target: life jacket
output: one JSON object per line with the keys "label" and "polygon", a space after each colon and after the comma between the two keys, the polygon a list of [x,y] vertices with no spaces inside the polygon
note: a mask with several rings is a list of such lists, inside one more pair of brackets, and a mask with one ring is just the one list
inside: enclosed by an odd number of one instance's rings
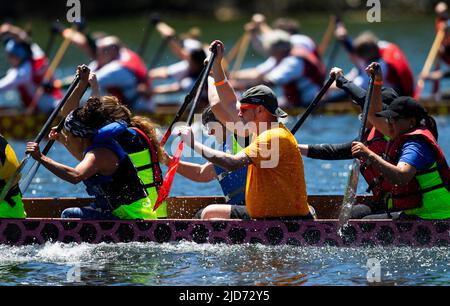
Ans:
{"label": "life jacket", "polygon": [[[247,173],[248,168],[247,166],[234,171],[228,171],[224,169],[217,165],[213,165],[217,176],[217,179],[224,194],[225,198],[227,204],[232,205],[245,205],[245,192]],[[235,137],[233,135],[232,139],[226,140],[223,145],[224,152],[228,152],[227,143],[232,143],[232,150],[228,150],[233,154],[237,154],[242,149],[239,145]]]}
{"label": "life jacket", "polygon": [[388,42],[384,41],[380,41],[378,44],[380,52],[380,55],[389,67],[387,74],[386,81],[393,85],[400,96],[412,96],[414,93],[414,77],[408,61],[406,57],[399,47],[395,44]]}
{"label": "life jacket", "polygon": [[[49,66],[47,57],[44,55],[40,55],[30,59],[32,70],[32,84],[35,89],[42,85],[43,80],[46,72]],[[30,90],[29,85],[25,84],[20,84],[17,89],[22,101],[26,107],[30,106],[34,97],[34,89],[31,93]],[[53,87],[49,89],[45,88],[45,94],[49,94],[55,99],[62,99],[61,89]],[[54,78],[50,78],[50,82],[52,82]]]}
{"label": "life jacket", "polygon": [[[16,156],[13,150],[6,140],[0,134],[0,194],[4,188],[11,176],[16,170],[19,164]],[[2,202],[0,202],[0,218],[25,218],[26,216],[22,200],[22,195],[19,188],[17,184],[11,188]]]}
{"label": "life jacket", "polygon": [[[361,161],[360,171],[367,183],[368,187],[366,191],[372,193],[374,202],[379,202],[383,201],[384,196],[385,192],[382,187],[383,176],[380,170],[372,164],[370,164],[362,160]],[[372,151],[381,157],[385,153],[388,142],[387,137],[373,127],[369,131],[368,129],[364,137],[366,146]]]}
{"label": "life jacket", "polygon": [[[133,153],[129,153],[130,158],[135,166],[139,176],[143,183],[148,195],[152,202],[152,210],[157,199],[159,191],[163,182],[163,178],[162,173],[158,159],[157,149],[146,134],[138,128],[131,128],[143,139],[144,139],[147,146],[142,149],[141,151]],[[167,204],[164,200],[156,210],[156,214],[158,218],[167,218]]]}
{"label": "life jacket", "polygon": [[[121,67],[125,68],[132,73],[136,80],[136,85],[143,83],[148,85],[146,86],[150,86],[149,79],[147,76],[147,69],[142,59],[134,52],[128,48],[122,47],[120,51],[120,55],[118,60]],[[109,86],[105,88],[111,95],[115,96],[126,104],[131,105],[139,98],[139,95],[136,90],[136,94],[134,97],[128,98],[125,95],[123,89],[119,86]]]}
{"label": "life jacket", "polygon": [[[384,159],[393,164],[397,164],[400,157],[402,147],[408,140],[419,139],[425,141],[432,149],[436,156],[437,160],[429,169],[417,172],[414,178],[408,183],[404,185],[394,185],[385,179],[382,184],[383,188],[389,196],[386,200],[393,202],[388,206],[392,206],[393,210],[403,210],[419,208],[424,205],[423,199],[426,194],[441,189],[446,190],[447,198],[450,201],[450,170],[445,158],[445,156],[431,132],[425,128],[418,128],[418,129],[400,136],[388,144],[387,150]],[[450,202],[444,201],[441,205],[448,205],[450,213]],[[439,182],[430,186],[430,182]]]}
{"label": "life jacket", "polygon": [[282,86],[283,91],[284,95],[289,103],[293,105],[301,105],[309,101],[303,101],[301,93],[298,87],[297,83],[300,78],[307,78],[310,82],[319,86],[320,87],[322,86],[325,78],[325,68],[319,57],[313,52],[311,52],[305,48],[296,47],[291,49],[291,55],[296,57],[302,60],[304,64],[304,69],[301,73],[299,70],[299,77],[296,79]]}
{"label": "life jacket", "polygon": [[144,187],[131,160],[127,154],[115,140],[104,142],[93,141],[92,145],[83,154],[97,148],[107,148],[114,152],[119,158],[119,164],[117,169],[112,175],[108,176],[97,174],[84,181],[88,194],[95,197],[95,207],[100,208],[105,211],[110,211],[115,215],[121,219],[155,219],[157,215],[152,212],[150,206],[152,202],[148,198]]}
{"label": "life jacket", "polygon": [[[93,139],[96,141],[102,141],[113,138],[117,141],[128,155],[137,171],[137,173],[142,182],[152,204],[151,208],[153,209],[154,203],[156,203],[159,191],[163,181],[162,173],[158,159],[157,150],[146,134],[138,128],[128,128],[126,122],[114,122],[101,128]],[[156,211],[157,218],[167,218],[167,203],[163,202]]]}

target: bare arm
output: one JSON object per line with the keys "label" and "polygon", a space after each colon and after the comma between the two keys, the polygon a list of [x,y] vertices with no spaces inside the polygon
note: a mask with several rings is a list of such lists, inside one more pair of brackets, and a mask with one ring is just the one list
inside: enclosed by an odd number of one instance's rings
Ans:
{"label": "bare arm", "polygon": [[60,178],[73,184],[77,184],[82,181],[87,179],[98,173],[106,175],[110,175],[115,172],[118,166],[118,158],[110,151],[106,149],[98,149],[87,153],[84,158],[75,168],[59,163],[44,155],[40,151],[37,143],[28,143],[26,152],[31,154],[33,158],[37,160],[54,174]]}
{"label": "bare arm", "polygon": [[410,182],[414,177],[417,171],[414,167],[404,162],[400,162],[396,165],[390,163],[384,160],[383,158],[367,148],[366,146],[359,142],[353,142],[352,147],[352,152],[353,156],[359,156],[368,161],[377,167],[386,179],[393,184],[400,185],[404,185]]}
{"label": "bare arm", "polygon": [[86,65],[82,65],[77,67],[77,73],[80,77],[80,81],[73,92],[72,92],[67,101],[63,106],[61,110],[61,117],[65,117],[73,110],[80,106],[80,101],[86,89],[89,85],[89,76],[90,70]]}
{"label": "bare arm", "polygon": [[216,173],[213,164],[209,162],[202,165],[183,161],[180,161],[179,166],[178,164],[177,172],[189,179],[196,182],[209,182],[216,178]]}
{"label": "bare arm", "polygon": [[[382,85],[378,84],[374,84],[373,92],[369,109],[368,119],[371,124],[380,132],[385,135],[389,135],[388,127],[385,118],[379,117],[376,116],[376,113],[382,111],[382,107],[381,92]],[[383,81],[381,68],[378,63],[372,63],[367,67],[366,71],[371,75],[375,74],[375,83],[381,83]],[[374,68],[379,67],[376,69]]]}

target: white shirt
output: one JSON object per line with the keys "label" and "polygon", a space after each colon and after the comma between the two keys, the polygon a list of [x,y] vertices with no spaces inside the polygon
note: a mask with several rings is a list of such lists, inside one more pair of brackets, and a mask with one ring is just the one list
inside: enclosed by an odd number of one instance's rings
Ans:
{"label": "white shirt", "polygon": [[308,78],[303,75],[304,69],[304,61],[298,57],[292,56],[287,56],[277,64],[275,58],[271,57],[261,64],[256,67],[260,73],[262,73],[266,79],[275,85],[282,86],[294,81],[295,81],[303,102],[312,101],[320,88]]}

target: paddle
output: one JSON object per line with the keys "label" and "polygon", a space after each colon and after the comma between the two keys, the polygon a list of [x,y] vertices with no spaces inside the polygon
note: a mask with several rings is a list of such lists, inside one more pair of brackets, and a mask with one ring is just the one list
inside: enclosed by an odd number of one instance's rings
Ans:
{"label": "paddle", "polygon": [[[53,122],[64,105],[78,84],[80,79],[78,75],[72,83],[69,88],[66,94],[53,111],[45,123],[43,127],[33,142],[37,143],[39,144],[42,140],[49,132],[51,128]],[[12,177],[8,181],[5,186],[0,195],[0,203],[4,200],[9,191],[15,184],[19,176],[26,164],[31,155],[27,153],[22,160],[19,166]]]}
{"label": "paddle", "polygon": [[[63,41],[55,56],[53,60],[46,71],[40,86],[38,88],[30,104],[26,109],[26,113],[30,113],[34,112],[37,106],[39,100],[44,93],[44,85],[49,82],[53,75],[57,67],[61,61],[66,51],[71,43],[71,37],[66,37]],[[75,26],[71,29],[74,30]]]}
{"label": "paddle", "polygon": [[[183,141],[179,142],[177,150],[174,155],[170,162],[166,176],[163,182],[159,191],[157,200],[154,206],[153,210],[154,212],[167,197],[168,197],[173,181],[181,156],[183,149]],[[213,64],[217,52],[214,48],[212,51],[205,70],[201,76],[199,77],[200,81],[198,88],[196,92],[190,112],[187,121],[188,126],[192,125],[195,110],[200,99],[201,94]]]}
{"label": "paddle", "polygon": [[154,55],[153,58],[150,63],[148,70],[155,68],[155,67],[160,60],[162,56],[168,43],[168,38],[164,38],[160,43],[157,50]]}
{"label": "paddle", "polygon": [[294,135],[297,131],[302,125],[310,114],[314,111],[323,97],[335,80],[335,76],[331,76],[320,90],[319,92],[314,99],[307,108],[301,117],[297,122],[293,128],[292,127],[291,133]]}
{"label": "paddle", "polygon": [[329,22],[326,30],[318,47],[318,52],[320,56],[324,56],[324,55],[333,36],[333,32],[334,32],[337,21],[338,18],[334,15],[330,15]]}
{"label": "paddle", "polygon": [[419,99],[422,93],[425,83],[423,76],[429,74],[430,71],[438,53],[443,40],[445,38],[446,26],[441,26],[437,33],[431,48],[429,52],[419,77],[414,94],[414,99]]}
{"label": "paddle", "polygon": [[[342,205],[339,216],[339,223],[341,228],[346,224],[350,218],[352,208],[356,200],[356,194],[359,176],[360,168],[360,162],[359,158],[354,158],[348,177],[348,181],[346,189],[344,196]],[[370,105],[372,98],[374,84],[374,76],[371,76],[362,115],[361,124],[358,137],[358,141],[361,141],[363,137],[365,131]]]}
{"label": "paddle", "polygon": [[173,126],[177,123],[187,108],[187,107],[193,99],[194,98],[194,94],[196,93],[199,86],[203,75],[206,69],[206,65],[200,74],[200,77],[197,79],[190,92],[186,95],[183,103],[175,115],[173,120],[166,131],[160,142],[160,146],[164,146],[171,134]]}
{"label": "paddle", "polygon": [[148,43],[153,32],[156,24],[160,21],[160,18],[158,14],[151,14],[149,17],[148,23],[144,33],[143,39],[140,45],[138,53],[141,57],[143,57],[147,47]]}
{"label": "paddle", "polygon": [[239,48],[239,52],[238,53],[230,74],[236,71],[240,70],[241,67],[247,52],[250,42],[251,39],[250,34],[249,35],[246,31],[243,35]]}
{"label": "paddle", "polygon": [[60,32],[60,26],[57,22],[53,22],[50,28],[50,36],[44,51],[44,54],[48,57],[49,57],[52,47],[53,47],[56,35]]}
{"label": "paddle", "polygon": [[246,34],[244,31],[244,33],[237,41],[231,49],[223,59],[223,60],[222,64],[225,70],[228,70],[228,67],[231,62],[235,59],[241,47],[242,42]]}
{"label": "paddle", "polygon": [[[40,162],[36,161],[35,159],[30,169],[27,173],[27,174],[19,183],[19,188],[23,194],[24,193],[25,193],[32,181],[32,180],[35,176],[40,166]],[[53,139],[49,140],[44,148],[41,153],[44,155],[47,155],[51,148],[55,142],[55,141],[56,140]],[[61,131],[64,127],[65,118],[62,118],[55,130],[57,132],[61,132]],[[85,87],[81,95],[82,96],[87,89],[89,87]]]}

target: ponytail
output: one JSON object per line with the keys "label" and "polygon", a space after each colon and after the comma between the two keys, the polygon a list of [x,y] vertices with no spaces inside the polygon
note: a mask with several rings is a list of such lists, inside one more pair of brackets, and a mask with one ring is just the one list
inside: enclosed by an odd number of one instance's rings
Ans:
{"label": "ponytail", "polygon": [[137,128],[144,132],[148,137],[155,148],[156,148],[158,160],[161,163],[165,163],[166,156],[163,149],[160,144],[158,140],[155,124],[149,119],[145,117],[141,116],[135,116],[130,119],[132,120],[131,121],[130,126],[133,127]]}
{"label": "ponytail", "polygon": [[435,119],[431,116],[427,115],[423,120],[424,120],[424,124],[428,130],[432,133],[436,140],[437,142],[438,138],[438,132],[437,125]]}

